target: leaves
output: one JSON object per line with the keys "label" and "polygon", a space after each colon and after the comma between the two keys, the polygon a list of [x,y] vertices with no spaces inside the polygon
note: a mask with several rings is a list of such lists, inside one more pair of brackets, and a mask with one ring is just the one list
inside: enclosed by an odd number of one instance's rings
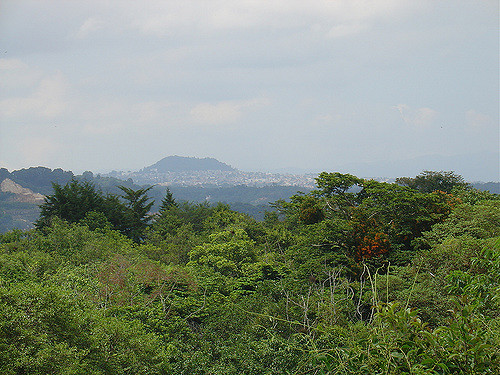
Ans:
{"label": "leaves", "polygon": [[[150,217],[149,188],[122,189],[122,197],[105,195],[79,183],[58,188],[45,212],[48,216],[41,229],[24,233],[14,232],[0,236],[0,369],[1,373],[196,374],[491,374],[499,373],[500,321],[500,266],[498,206],[495,199],[464,203],[448,192],[424,192],[395,184],[360,179],[351,175],[322,173],[318,178],[318,191],[297,195],[276,204],[281,214],[268,214],[263,224],[230,210],[228,206],[177,202],[167,193],[161,213]],[[101,205],[85,205],[84,195],[94,196]],[[58,217],[64,207],[75,215],[72,219]]]}

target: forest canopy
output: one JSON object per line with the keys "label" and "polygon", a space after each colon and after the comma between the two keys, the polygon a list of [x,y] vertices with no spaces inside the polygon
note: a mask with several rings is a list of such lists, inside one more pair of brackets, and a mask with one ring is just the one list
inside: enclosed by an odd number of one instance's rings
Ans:
{"label": "forest canopy", "polygon": [[120,194],[106,194],[90,182],[73,180],[63,185],[53,183],[53,194],[46,196],[35,230],[6,232],[0,236],[0,372],[4,374],[300,374],[498,374],[500,370],[500,201],[497,195],[477,191],[452,172],[426,172],[414,178],[403,178],[391,183],[368,180],[348,174],[322,172],[317,178],[315,190],[275,202],[262,222],[234,211],[224,204],[179,202],[169,190],[162,200],[159,213],[151,214],[150,187],[134,188],[122,185]]}

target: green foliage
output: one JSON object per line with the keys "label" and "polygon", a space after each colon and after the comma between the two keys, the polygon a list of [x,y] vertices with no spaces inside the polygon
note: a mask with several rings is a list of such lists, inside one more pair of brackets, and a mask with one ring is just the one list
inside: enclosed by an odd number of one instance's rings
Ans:
{"label": "green foliage", "polygon": [[171,207],[173,206],[176,207],[177,205],[172,193],[169,188],[167,188],[165,197],[162,199],[161,204],[159,210],[160,215],[165,211]]}
{"label": "green foliage", "polygon": [[104,195],[89,184],[75,182],[60,187],[47,201],[39,230],[10,232],[0,236],[0,373],[108,374],[489,374],[499,373],[500,322],[499,201],[459,186],[451,194],[440,191],[422,192],[409,187],[360,179],[351,175],[323,173],[318,177],[318,190],[275,203],[280,212],[268,213],[261,223],[224,205],[177,203],[168,193],[160,213],[150,216],[149,188],[124,188],[122,196]]}
{"label": "green foliage", "polygon": [[468,237],[481,239],[493,237],[500,235],[500,201],[496,200],[494,201],[482,201],[474,205],[466,204],[461,205],[456,208],[445,221],[434,226],[430,231],[423,233],[423,237],[417,242],[423,245],[431,246],[441,242],[448,237]]}
{"label": "green foliage", "polygon": [[348,219],[350,216],[352,207],[357,206],[360,202],[358,193],[362,185],[363,180],[355,176],[348,174],[322,172],[315,181],[319,190],[311,192],[313,195],[325,198],[324,201],[328,211],[337,212]]}
{"label": "green foliage", "polygon": [[124,214],[124,222],[122,230],[126,235],[134,240],[134,241],[139,242],[143,239],[143,235],[148,223],[152,219],[148,214],[154,202],[154,201],[147,203],[151,199],[147,196],[147,192],[153,187],[144,188],[136,190],[123,186],[118,186],[124,193],[121,197],[126,201],[125,205],[127,209]]}
{"label": "green foliage", "polygon": [[173,205],[164,210],[157,216],[155,218],[153,225],[153,229],[164,235],[167,234],[174,234],[182,224],[190,224],[197,235],[202,232],[204,228],[204,221],[214,212],[215,208],[210,206],[208,203],[201,203],[197,204],[188,202],[183,202],[175,206]]}
{"label": "green foliage", "polygon": [[471,188],[470,184],[465,182],[462,176],[456,174],[452,171],[423,171],[422,173],[414,178],[404,177],[396,179],[396,183],[400,184],[425,193],[430,193],[436,191],[442,191],[450,194],[455,188]]}
{"label": "green foliage", "polygon": [[137,242],[141,241],[144,232],[150,219],[148,213],[154,202],[146,203],[150,199],[146,194],[152,187],[135,190],[121,185],[120,189],[125,193],[122,197],[126,204],[121,203],[116,195],[105,195],[91,183],[85,180],[80,181],[74,179],[62,187],[56,183],[53,184],[54,194],[46,196],[45,203],[40,206],[40,216],[35,224],[36,228],[44,230],[49,227],[54,217],[73,223],[79,222],[94,230],[116,229],[123,233]]}
{"label": "green foliage", "polygon": [[242,274],[242,267],[247,263],[254,262],[257,254],[254,246],[254,242],[250,239],[244,230],[237,228],[232,228],[224,231],[212,234],[208,237],[210,242],[196,247],[190,251],[190,265],[195,265],[208,266],[225,275],[237,276]]}
{"label": "green foliage", "polygon": [[55,287],[46,287],[35,284],[25,284],[8,290],[0,289],[0,371],[4,374],[17,374],[21,373],[38,374],[79,374],[83,373],[106,374],[120,373],[127,374],[150,374],[161,373],[167,369],[160,343],[154,335],[146,333],[138,322],[129,322],[110,317],[103,316],[83,301],[73,297],[67,292]]}
{"label": "green foliage", "polygon": [[88,212],[95,211],[102,211],[104,203],[104,198],[90,182],[79,182],[74,179],[67,184],[63,186],[53,183],[54,194],[45,197],[45,203],[41,205],[40,219],[35,224],[37,228],[42,228],[48,226],[52,217],[56,216],[70,222],[77,222],[83,219]]}
{"label": "green foliage", "polygon": [[469,187],[463,187],[459,186],[453,188],[452,193],[455,196],[459,199],[464,203],[473,205],[487,200],[496,200],[500,199],[500,195],[496,194],[492,194],[487,191],[483,191]]}
{"label": "green foliage", "polygon": [[374,326],[364,327],[360,330],[353,327],[343,334],[345,340],[330,350],[318,352],[317,358],[322,368],[321,374],[482,374],[496,374],[500,368],[499,356],[494,337],[488,327],[488,323],[480,313],[476,312],[474,307],[465,300],[457,300],[448,325],[430,329],[418,316],[418,312],[404,307],[396,303],[381,306],[377,312]]}
{"label": "green foliage", "polygon": [[86,213],[84,218],[79,221],[80,224],[87,226],[91,230],[102,230],[104,231],[112,229],[112,225],[109,221],[105,214],[101,212],[91,211]]}
{"label": "green foliage", "polygon": [[14,229],[14,230],[8,232],[2,233],[0,233],[0,244],[17,242],[24,238],[26,234],[22,231],[18,229]]}

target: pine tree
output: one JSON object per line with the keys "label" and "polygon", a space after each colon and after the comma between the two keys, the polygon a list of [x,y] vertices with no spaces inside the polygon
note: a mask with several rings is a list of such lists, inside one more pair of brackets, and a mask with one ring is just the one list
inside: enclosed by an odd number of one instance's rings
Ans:
{"label": "pine tree", "polygon": [[177,203],[173,197],[173,195],[170,190],[171,189],[167,188],[165,197],[162,199],[161,204],[159,209],[159,213],[161,214],[166,211],[172,207],[177,207]]}
{"label": "pine tree", "polygon": [[136,190],[122,186],[117,186],[125,193],[121,196],[126,202],[125,204],[128,209],[127,216],[127,227],[125,230],[126,234],[135,241],[139,242],[142,238],[143,233],[151,219],[149,212],[155,201],[148,202],[151,198],[146,194],[153,186]]}

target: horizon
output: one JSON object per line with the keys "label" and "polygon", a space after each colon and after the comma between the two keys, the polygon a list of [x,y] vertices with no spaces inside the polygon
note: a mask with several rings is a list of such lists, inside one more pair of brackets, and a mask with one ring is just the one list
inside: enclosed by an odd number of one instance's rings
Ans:
{"label": "horizon", "polygon": [[[150,167],[164,159],[176,157],[180,158],[201,160],[206,159],[211,159],[223,164],[228,165],[236,171],[246,173],[262,173],[303,176],[310,175],[317,175],[323,172],[337,172],[355,175],[362,178],[383,180],[384,179],[393,180],[399,177],[414,177],[425,171],[448,172],[453,172],[463,177],[466,181],[471,183],[478,182],[491,182],[496,183],[500,182],[500,178],[480,179],[482,178],[469,178],[465,175],[455,168],[407,168],[414,173],[387,174],[381,173],[357,173],[351,170],[347,167],[333,168],[315,171],[291,167],[274,170],[244,170],[229,164],[210,156],[198,157],[175,155],[169,155],[148,165],[135,170],[127,169],[116,169],[104,171],[93,170],[87,169],[81,170],[43,165],[33,165],[14,169],[10,169],[0,165],[0,168],[5,168],[10,173],[18,170],[41,167],[53,170],[60,169],[71,172],[75,175],[81,175],[85,172],[91,172],[96,175],[107,175],[114,172],[131,173],[141,173],[142,170]],[[365,168],[370,166],[370,163],[365,163]],[[180,172],[171,172],[175,174]],[[197,172],[195,171],[186,171],[189,172]],[[492,157],[499,157],[497,155]]]}

